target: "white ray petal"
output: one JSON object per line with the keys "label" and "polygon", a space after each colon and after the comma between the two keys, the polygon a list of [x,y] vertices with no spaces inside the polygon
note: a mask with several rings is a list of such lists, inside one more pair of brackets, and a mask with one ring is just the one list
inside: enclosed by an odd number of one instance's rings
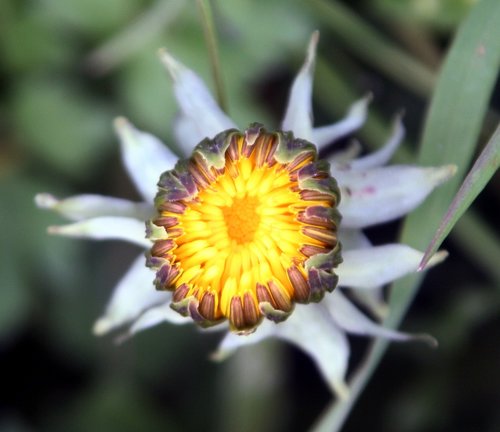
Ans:
{"label": "white ray petal", "polygon": [[[343,261],[338,267],[336,272],[339,277],[339,286],[363,289],[370,289],[375,288],[393,281],[405,275],[416,271],[423,256],[423,253],[406,245],[400,244],[389,244],[380,246],[353,250],[347,250],[342,253]],[[434,265],[446,258],[447,253],[443,251],[437,253],[432,257],[430,265]]]}
{"label": "white ray petal", "polygon": [[184,317],[170,307],[170,298],[168,301],[148,309],[135,320],[130,327],[127,336],[130,337],[137,333],[146,329],[157,325],[163,322],[168,322],[174,324],[192,324],[193,322],[190,317]]}
{"label": "white ray petal", "polygon": [[147,310],[152,307],[169,301],[172,293],[163,291],[157,291],[153,285],[154,273],[146,267],[146,262],[145,257],[142,253],[133,263],[127,272],[119,282],[113,292],[104,314],[94,323],[93,332],[97,335],[102,335],[110,331],[123,325],[128,324],[136,319]]}
{"label": "white ray petal", "polygon": [[278,331],[278,336],[296,345],[308,354],[314,360],[325,379],[335,393],[341,398],[347,398],[349,390],[344,380],[347,368],[350,351],[346,335],[333,321],[322,304],[315,305],[297,305],[293,314]]}
{"label": "white ray petal", "polygon": [[152,203],[157,192],[157,183],[161,174],[165,171],[172,169],[179,158],[165,145],[157,138],[149,133],[143,132],[135,128],[127,119],[119,117],[115,120],[114,125],[120,140],[122,159],[125,166],[130,176],[138,190],[144,198],[146,202]]}
{"label": "white ray petal", "polygon": [[[217,134],[225,130],[237,127],[233,121],[223,112],[200,77],[173,57],[165,50],[160,50],[159,55],[162,62],[170,74],[174,82],[174,93],[182,115],[190,119],[192,126],[196,128],[196,135],[203,138],[207,137],[212,138]],[[185,148],[184,151],[189,155],[193,148]],[[192,146],[197,145],[195,141]]]}
{"label": "white ray petal", "polygon": [[48,232],[51,234],[80,238],[86,238],[98,240],[124,240],[147,248],[151,246],[151,241],[145,238],[145,222],[136,219],[124,217],[97,217],[65,225],[48,227]]}
{"label": "white ray petal", "polygon": [[362,151],[362,147],[358,140],[351,140],[346,148],[335,152],[330,156],[329,160],[334,166],[340,165],[342,166],[347,165],[354,159],[360,155]]}
{"label": "white ray petal", "polygon": [[265,319],[253,333],[246,335],[240,335],[229,331],[222,340],[216,352],[212,354],[211,358],[216,361],[220,361],[224,360],[235,352],[239,348],[244,346],[256,344],[266,339],[275,335],[277,324]]}
{"label": "white ray petal", "polygon": [[380,320],[385,319],[388,315],[389,311],[389,307],[384,297],[384,286],[378,286],[368,290],[364,289],[350,289],[349,291],[358,304],[362,306],[368,311],[376,318]]}
{"label": "white ray petal", "polygon": [[388,339],[398,341],[405,341],[418,339],[423,340],[435,345],[435,340],[429,336],[420,334],[414,335],[404,333],[385,327],[374,322],[367,317],[352,304],[341,292],[337,290],[332,295],[326,296],[324,300],[326,306],[330,312],[333,320],[345,331],[349,333],[368,336],[382,337]]}
{"label": "white ray petal", "polygon": [[339,239],[342,244],[342,250],[358,249],[362,248],[371,247],[371,242],[362,231],[358,229],[354,229],[344,228],[341,223],[338,233]]}
{"label": "white ray petal", "polygon": [[374,168],[366,170],[333,169],[332,174],[337,180],[343,197],[338,208],[343,217],[342,224],[347,228],[362,228],[398,218],[409,212],[419,205],[434,188],[448,179],[455,173],[456,169],[455,165],[448,165],[435,168],[426,168],[394,165],[394,166]]}
{"label": "white ray petal", "polygon": [[350,167],[357,170],[371,168],[381,166],[387,164],[401,143],[405,134],[405,130],[402,121],[402,115],[400,114],[394,120],[391,134],[389,138],[382,148],[366,156],[354,160],[350,162]]}
{"label": "white ray petal", "polygon": [[129,217],[141,220],[145,220],[151,217],[154,211],[152,206],[145,203],[138,203],[123,199],[98,195],[86,194],[74,196],[63,199],[59,199],[48,193],[40,193],[35,196],[35,201],[38,207],[54,211],[71,220],[77,221],[100,216],[118,216]]}
{"label": "white ray petal", "polygon": [[180,147],[184,157],[189,157],[191,154],[194,147],[206,137],[197,127],[196,122],[192,119],[181,113],[179,113],[174,120],[173,125],[173,129],[176,140]]}
{"label": "white ray petal", "polygon": [[312,142],[320,149],[333,142],[359,129],[366,121],[368,105],[372,98],[371,93],[363,98],[355,102],[350,108],[346,116],[341,120],[333,124],[316,128],[313,129]]}
{"label": "white ray petal", "polygon": [[309,43],[305,62],[295,79],[292,85],[286,110],[282,123],[282,129],[285,131],[292,131],[296,137],[311,141],[313,137],[312,132],[312,91],[314,68],[317,44],[319,39],[319,32],[315,31],[312,35]]}
{"label": "white ray petal", "polygon": [[274,336],[285,340],[297,346],[307,353],[314,361],[331,388],[338,396],[343,398],[347,397],[349,391],[344,379],[346,372],[349,355],[349,348],[346,336],[334,322],[325,308],[320,304],[312,305],[296,305],[294,312],[285,322],[278,324],[267,321],[261,324],[255,333],[247,336],[240,336],[232,334],[227,334],[213,358],[218,359],[224,359],[238,348],[245,345],[257,343],[268,337]]}
{"label": "white ray petal", "polygon": [[[383,297],[383,286],[377,286],[379,287],[374,287],[369,290],[362,290],[352,289],[351,294],[356,297],[357,300],[369,310],[378,318],[383,318],[387,315],[388,309]],[[341,225],[338,233],[342,246],[342,250],[345,251],[356,249],[371,248],[372,244],[366,235],[361,230],[344,228]]]}

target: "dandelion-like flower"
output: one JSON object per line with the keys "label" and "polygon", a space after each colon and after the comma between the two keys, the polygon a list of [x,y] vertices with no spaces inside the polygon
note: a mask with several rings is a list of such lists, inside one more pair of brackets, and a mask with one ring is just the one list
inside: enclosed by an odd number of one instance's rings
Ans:
{"label": "dandelion-like flower", "polygon": [[[317,150],[356,130],[364,123],[369,97],[356,102],[341,122],[318,128],[312,126],[311,99],[315,52],[319,34],[313,33],[305,62],[294,82],[281,129],[274,132],[255,122],[242,132],[219,107],[199,77],[163,50],[160,56],[173,79],[174,91],[180,110],[173,129],[184,154],[181,160],[154,136],[138,130],[123,118],[116,119],[115,126],[120,139],[123,161],[144,202],[135,203],[120,199],[93,195],[82,195],[60,200],[48,194],[39,194],[35,200],[40,207],[49,208],[77,222],[49,228],[49,233],[97,239],[121,239],[143,246],[148,251],[137,258],[115,289],[104,314],[95,324],[94,332],[99,335],[126,325],[128,336],[166,320],[177,324],[194,322],[203,327],[230,325],[214,357],[222,360],[240,346],[258,342],[269,337],[277,337],[298,345],[313,358],[332,390],[342,397],[348,393],[345,378],[349,354],[347,333],[380,336],[396,340],[406,340],[413,337],[381,326],[364,315],[337,287],[350,289],[353,296],[379,317],[385,308],[381,294],[384,285],[418,268],[422,253],[402,244],[372,246],[362,232],[363,228],[400,217],[415,208],[433,189],[454,173],[454,166],[435,167],[383,166],[388,162],[404,134],[399,116],[395,120],[392,133],[385,145],[375,153],[357,158],[356,147],[334,154],[327,162],[318,158]],[[446,254],[438,253],[430,261],[431,266],[443,259]]]}
{"label": "dandelion-like flower", "polygon": [[212,140],[206,139],[199,144],[188,161],[179,162],[175,169],[162,174],[156,199],[159,216],[148,225],[148,237],[155,241],[148,259],[148,265],[157,270],[155,283],[159,290],[173,290],[173,308],[203,326],[210,326],[227,317],[231,328],[241,333],[248,333],[254,330],[264,316],[276,322],[285,320],[292,311],[293,302],[305,303],[322,300],[325,291],[333,291],[337,282],[334,269],[340,261],[340,245],[337,240],[337,228],[340,217],[336,209],[339,193],[336,182],[329,174],[329,164],[317,159],[315,147],[306,141],[294,138],[291,133],[268,132],[255,123],[243,133],[233,130],[222,132]]}

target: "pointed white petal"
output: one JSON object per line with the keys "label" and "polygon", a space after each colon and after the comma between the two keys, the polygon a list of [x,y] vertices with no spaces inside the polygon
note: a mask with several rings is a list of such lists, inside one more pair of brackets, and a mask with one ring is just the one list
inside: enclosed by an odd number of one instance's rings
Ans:
{"label": "pointed white petal", "polygon": [[[388,244],[386,245],[354,250],[347,250],[342,253],[343,261],[338,267],[336,272],[339,277],[339,286],[366,289],[371,289],[391,282],[409,273],[417,271],[418,266],[423,256],[421,252],[403,244]],[[431,265],[434,265],[442,261],[448,255],[444,252],[439,252],[433,256]]]}
{"label": "pointed white petal", "polygon": [[169,301],[158,305],[148,309],[135,320],[129,329],[128,336],[132,336],[137,333],[146,329],[157,325],[163,322],[168,322],[174,324],[184,324],[193,323],[192,319],[181,315],[170,307],[170,299]]}
{"label": "pointed white petal", "polygon": [[371,242],[361,230],[355,229],[344,228],[342,224],[341,225],[338,233],[340,242],[342,243],[342,250],[358,249],[362,248],[371,247]]}
{"label": "pointed white petal", "polygon": [[401,143],[405,133],[405,130],[402,121],[402,116],[401,114],[395,117],[391,134],[389,138],[382,148],[375,152],[355,160],[351,161],[350,166],[353,169],[366,169],[381,166],[387,164]]}
{"label": "pointed white petal", "polygon": [[53,234],[79,238],[86,238],[98,240],[124,240],[147,248],[151,246],[151,241],[145,238],[145,226],[144,222],[136,219],[123,217],[98,217],[70,224],[59,226],[52,226],[48,228],[48,233]]}
{"label": "pointed white petal", "polygon": [[35,196],[35,201],[38,207],[54,211],[71,220],[77,221],[100,216],[118,216],[129,217],[141,220],[145,220],[151,217],[154,211],[152,206],[145,203],[138,203],[118,198],[87,194],[74,196],[60,200],[48,193],[40,193]]}
{"label": "pointed white petal", "polygon": [[235,352],[239,348],[244,346],[256,344],[266,339],[275,335],[276,328],[276,324],[268,320],[264,320],[253,333],[246,335],[241,335],[231,332],[227,333],[222,340],[216,352],[211,355],[211,359],[218,361],[224,360]]}
{"label": "pointed white petal", "polygon": [[426,340],[434,345],[435,341],[430,336],[420,334],[416,335],[412,335],[393,330],[382,326],[372,321],[368,318],[360,311],[339,291],[335,291],[332,295],[326,296],[324,300],[327,307],[334,321],[344,330],[349,333],[361,335],[380,337],[396,341],[405,341],[419,339]]}
{"label": "pointed white petal", "polygon": [[345,149],[334,152],[329,159],[332,164],[336,166],[337,165],[342,165],[340,166],[346,165],[362,153],[362,145],[356,140],[351,140],[348,145]]}
{"label": "pointed white petal", "polygon": [[154,273],[146,267],[145,255],[141,254],[133,263],[130,268],[117,285],[107,306],[104,315],[97,320],[93,328],[93,332],[97,335],[102,335],[116,328],[129,323],[133,321],[146,310],[156,305],[163,303],[168,302],[171,296],[171,292],[156,291],[153,285]]}
{"label": "pointed white petal", "polygon": [[[227,129],[236,128],[235,124],[220,108],[199,76],[179,62],[166,51],[162,49],[159,53],[161,61],[168,70],[174,81],[174,92],[180,109],[183,116],[187,117],[196,131],[196,136],[213,138],[217,134]],[[190,154],[197,141],[192,143],[193,148],[184,148],[185,154]]]}
{"label": "pointed white petal", "polygon": [[344,380],[350,351],[347,339],[343,331],[334,323],[325,307],[320,304],[297,305],[291,317],[279,327],[278,336],[296,345],[308,354],[314,360],[323,376],[334,392],[341,398],[347,398],[349,390]]}
{"label": "pointed white petal", "polygon": [[148,203],[153,201],[157,191],[157,183],[162,173],[173,168],[178,159],[176,155],[156,137],[148,133],[140,131],[124,118],[117,118],[115,121],[115,129],[120,139],[122,159],[129,175],[140,193]]}
{"label": "pointed white petal", "polygon": [[[352,289],[351,294],[363,305],[377,317],[382,319],[387,315],[388,309],[383,297],[383,286],[377,286],[379,287],[374,287],[369,290],[360,290]],[[361,230],[344,228],[341,226],[338,233],[342,246],[342,250],[345,251],[356,249],[371,248],[372,246],[371,242]]]}
{"label": "pointed white petal", "polygon": [[288,103],[282,124],[283,131],[292,131],[296,137],[311,141],[313,137],[312,132],[312,90],[314,67],[316,52],[316,48],[319,38],[319,32],[315,31],[312,35],[309,44],[307,52],[306,60],[294,81],[291,89]]}
{"label": "pointed white petal", "polygon": [[181,149],[183,156],[188,157],[190,156],[195,146],[203,140],[206,136],[197,128],[196,121],[180,113],[174,118],[173,127],[174,135],[178,144]]}
{"label": "pointed white petal", "polygon": [[349,355],[349,348],[346,336],[332,320],[327,310],[320,304],[309,305],[296,305],[294,312],[285,322],[278,324],[267,321],[263,322],[256,332],[247,336],[241,336],[229,334],[224,338],[214,358],[219,360],[225,358],[241,346],[257,343],[266,338],[274,336],[285,340],[297,346],[308,354],[314,361],[327,382],[335,393],[341,397],[348,397],[348,388],[344,381]]}
{"label": "pointed white petal", "polygon": [[362,171],[346,169],[333,169],[332,174],[337,180],[341,189],[342,199],[339,206],[339,210],[343,217],[342,222],[345,228],[362,228],[376,224],[386,222],[402,216],[418,206],[434,188],[448,179],[456,172],[454,164],[435,168],[426,168],[407,166],[397,166],[381,167]]}
{"label": "pointed white petal", "polygon": [[389,307],[384,298],[384,286],[378,286],[368,290],[360,289],[353,289],[349,290],[353,298],[376,318],[380,320],[385,319],[388,315],[389,311]]}
{"label": "pointed white petal", "polygon": [[369,95],[355,102],[350,108],[346,116],[340,121],[327,126],[314,128],[313,133],[312,142],[320,149],[333,142],[359,129],[364,123],[366,119],[368,105],[371,100],[371,95]]}

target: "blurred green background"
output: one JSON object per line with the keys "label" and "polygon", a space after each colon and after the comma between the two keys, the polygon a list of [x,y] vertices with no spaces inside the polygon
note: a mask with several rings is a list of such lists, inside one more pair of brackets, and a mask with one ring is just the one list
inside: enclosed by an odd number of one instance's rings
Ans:
{"label": "blurred green background", "polygon": [[[111,124],[117,114],[130,118],[139,128],[153,132],[174,148],[171,125],[176,109],[168,78],[156,57],[157,48],[166,47],[213,86],[200,16],[194,1],[174,0],[1,0],[0,13],[0,431],[301,431],[309,429],[331,399],[313,363],[299,351],[275,342],[245,349],[221,365],[208,360],[221,335],[201,333],[194,328],[161,325],[117,346],[109,336],[99,340],[90,333],[93,322],[102,311],[114,285],[138,251],[134,247],[114,242],[94,243],[47,236],[46,226],[63,222],[58,216],[36,209],[32,198],[38,191],[63,196],[86,192],[139,199],[122,166]],[[369,121],[357,136],[368,149],[381,145],[387,135],[393,114],[404,107],[408,137],[396,160],[410,160],[420,136],[426,108],[438,70],[455,31],[474,3],[470,0],[364,0],[339,2],[326,0],[218,1],[212,3],[230,115],[243,127],[256,120],[276,128],[286,103],[288,87],[303,59],[308,39],[314,29],[321,31],[315,87],[316,124],[333,121],[343,115],[351,102],[369,92],[374,94]],[[458,225],[444,247],[452,253],[447,261],[429,274],[404,325],[404,330],[431,333],[440,341],[440,349],[432,350],[419,344],[394,344],[346,423],[344,431],[500,431],[500,264],[498,241],[500,178],[496,175],[473,206],[473,214]],[[482,142],[488,138],[499,119],[500,92],[497,86],[485,124]],[[400,226],[397,222],[369,230],[369,235],[376,244],[393,240]],[[368,343],[362,338],[353,338],[353,366],[360,363]]]}

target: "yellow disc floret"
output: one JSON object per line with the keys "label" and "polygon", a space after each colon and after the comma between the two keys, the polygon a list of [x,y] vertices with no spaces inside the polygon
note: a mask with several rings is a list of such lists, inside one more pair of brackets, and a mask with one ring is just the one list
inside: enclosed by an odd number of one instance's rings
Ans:
{"label": "yellow disc floret", "polygon": [[[329,177],[327,165],[317,161],[314,147],[305,141],[295,140],[290,134],[268,133],[255,124],[244,133],[228,131],[218,135],[213,141],[204,141],[196,148],[191,160],[179,163],[175,170],[165,173],[160,180],[157,200],[158,216],[152,223],[156,233],[148,264],[157,270],[156,284],[158,288],[173,291],[173,307],[202,325],[212,325],[227,317],[233,330],[244,332],[252,331],[264,316],[277,321],[284,319],[292,311],[294,302],[319,301],[325,290],[332,291],[337,281],[332,269],[340,260],[336,232],[339,217],[336,211],[338,192],[334,180]],[[158,228],[165,229],[158,236]]]}

